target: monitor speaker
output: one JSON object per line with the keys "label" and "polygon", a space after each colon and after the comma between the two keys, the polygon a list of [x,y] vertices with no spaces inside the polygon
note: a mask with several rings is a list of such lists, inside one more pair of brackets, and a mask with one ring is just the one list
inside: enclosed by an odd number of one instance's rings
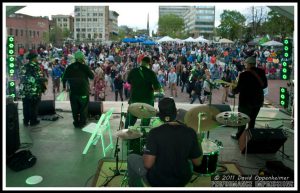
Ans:
{"label": "monitor speaker", "polygon": [[266,129],[260,128],[254,128],[252,129],[248,129],[243,132],[239,139],[239,145],[241,152],[241,153],[245,153],[246,149],[246,144],[247,146],[247,153],[276,153],[283,144],[284,144],[287,139],[282,129],[274,129],[270,128]]}
{"label": "monitor speaker", "polygon": [[42,100],[39,105],[38,110],[38,115],[51,115],[56,114],[55,107],[55,101],[53,100]]}
{"label": "monitor speaker", "polygon": [[100,117],[102,115],[103,111],[103,105],[101,101],[92,101],[92,102],[90,101],[88,105],[88,113],[90,117]]}
{"label": "monitor speaker", "polygon": [[19,125],[18,111],[17,104],[15,103],[10,103],[6,105],[6,155],[9,156],[11,155],[19,149],[20,145]]}

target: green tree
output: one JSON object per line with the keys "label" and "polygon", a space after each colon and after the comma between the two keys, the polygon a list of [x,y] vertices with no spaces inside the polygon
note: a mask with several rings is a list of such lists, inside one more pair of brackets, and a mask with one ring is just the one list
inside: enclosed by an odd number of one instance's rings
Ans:
{"label": "green tree", "polygon": [[268,14],[268,18],[267,22],[264,23],[264,28],[267,29],[267,33],[274,37],[274,36],[279,35],[281,38],[281,40],[288,36],[292,36],[293,35],[294,27],[294,21],[290,20],[286,17],[282,15],[275,11],[270,11]]}
{"label": "green tree", "polygon": [[63,35],[63,31],[60,27],[56,26],[52,27],[54,28],[50,28],[50,33],[49,38],[51,43],[55,46],[61,46],[63,41],[64,36]]}
{"label": "green tree", "polygon": [[173,14],[167,14],[169,15],[165,15],[159,18],[158,27],[159,35],[162,36],[166,36],[166,35],[170,36],[174,38],[180,36],[181,36],[182,32],[184,28],[184,20],[178,16]]}
{"label": "green tree", "polygon": [[220,25],[219,25],[217,29],[218,35],[224,37],[222,38],[227,38],[232,40],[239,39],[242,37],[246,19],[240,12],[234,11],[224,10],[222,14],[220,15],[221,19]]}
{"label": "green tree", "polygon": [[70,37],[71,34],[69,29],[65,28],[64,28],[62,32],[63,38],[65,39],[69,37]]}

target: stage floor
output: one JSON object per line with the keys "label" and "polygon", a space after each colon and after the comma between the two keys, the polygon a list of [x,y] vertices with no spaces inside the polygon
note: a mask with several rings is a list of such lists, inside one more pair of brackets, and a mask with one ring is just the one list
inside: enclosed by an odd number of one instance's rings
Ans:
{"label": "stage floor", "polygon": [[[91,147],[86,155],[81,154],[91,134],[82,131],[73,127],[71,110],[69,101],[65,102],[56,102],[56,108],[60,118],[55,121],[50,121],[42,120],[38,126],[34,127],[24,127],[22,122],[23,118],[21,101],[18,106],[19,112],[20,139],[23,148],[30,148],[32,154],[37,157],[37,162],[33,167],[19,172],[15,172],[4,166],[4,174],[5,182],[4,187],[18,188],[25,189],[31,187],[36,188],[40,187],[47,188],[55,188],[59,187],[74,188],[93,187],[93,180],[97,174],[98,162],[103,159],[100,141],[95,147]],[[212,141],[221,141],[224,147],[219,150],[218,162],[233,162],[238,163],[244,175],[257,174],[259,169],[265,167],[266,161],[273,160],[281,161],[289,168],[294,169],[295,165],[295,156],[294,151],[297,146],[294,134],[294,128],[291,128],[290,120],[290,116],[274,108],[262,108],[258,116],[256,124],[256,128],[274,128],[283,129],[287,137],[287,141],[284,144],[284,153],[289,156],[288,158],[282,155],[282,146],[276,153],[266,154],[241,154],[238,142],[230,137],[231,133],[236,132],[236,128],[231,127],[219,126],[211,130],[208,138]],[[103,108],[105,112],[112,106],[115,110],[111,118],[111,126],[114,144],[117,142],[115,134],[119,127],[122,102],[103,102]],[[120,160],[127,160],[127,149],[125,140],[119,140],[120,151],[119,156]],[[27,178],[34,175],[39,175],[43,177],[43,181],[35,185],[29,185],[25,182]],[[188,110],[200,104],[195,104],[177,103],[177,108]],[[105,158],[115,160],[113,148]],[[128,107],[127,102],[124,102],[122,112],[126,112]],[[90,119],[89,122],[96,122],[96,119]],[[157,102],[154,107],[157,109]]]}

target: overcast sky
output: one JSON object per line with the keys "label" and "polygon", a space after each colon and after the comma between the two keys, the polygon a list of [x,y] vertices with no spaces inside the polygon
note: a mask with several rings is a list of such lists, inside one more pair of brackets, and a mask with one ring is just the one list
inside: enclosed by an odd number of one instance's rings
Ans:
{"label": "overcast sky", "polygon": [[159,5],[184,5],[188,6],[195,5],[212,5],[216,6],[216,20],[215,24],[217,27],[220,23],[220,15],[224,9],[231,10],[235,10],[240,12],[244,15],[249,12],[249,8],[252,6],[267,6],[267,3],[208,3],[84,3],[86,4],[78,3],[21,3],[15,4],[6,3],[3,5],[26,5],[26,7],[16,12],[17,13],[21,13],[33,16],[47,16],[51,19],[51,15],[63,14],[64,15],[74,15],[74,5],[80,5],[91,6],[96,5],[101,6],[108,5],[110,10],[116,11],[119,15],[118,20],[118,25],[126,25],[133,28],[142,29],[146,29],[147,25],[147,16],[149,12],[149,24],[150,30],[156,31],[158,23],[158,9]]}

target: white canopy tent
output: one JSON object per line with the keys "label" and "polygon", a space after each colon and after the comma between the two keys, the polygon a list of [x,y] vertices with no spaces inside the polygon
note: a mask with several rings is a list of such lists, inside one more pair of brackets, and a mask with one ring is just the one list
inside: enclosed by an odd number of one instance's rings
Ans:
{"label": "white canopy tent", "polygon": [[160,43],[163,42],[173,42],[176,40],[168,36],[166,36],[162,38],[156,41]]}
{"label": "white canopy tent", "polygon": [[261,44],[261,46],[283,46],[283,44],[279,42],[275,41],[271,40],[273,41],[264,42],[266,43]]}
{"label": "white canopy tent", "polygon": [[219,43],[235,43],[232,41],[228,39],[224,38],[222,39],[221,40],[220,38]]}
{"label": "white canopy tent", "polygon": [[205,43],[209,43],[209,40],[207,40],[200,36],[201,37],[196,38],[195,40],[198,42]]}
{"label": "white canopy tent", "polygon": [[173,39],[177,42],[175,43],[184,43],[184,41],[178,38]]}
{"label": "white canopy tent", "polygon": [[194,38],[190,37],[184,40],[182,41],[187,42],[197,42]]}

